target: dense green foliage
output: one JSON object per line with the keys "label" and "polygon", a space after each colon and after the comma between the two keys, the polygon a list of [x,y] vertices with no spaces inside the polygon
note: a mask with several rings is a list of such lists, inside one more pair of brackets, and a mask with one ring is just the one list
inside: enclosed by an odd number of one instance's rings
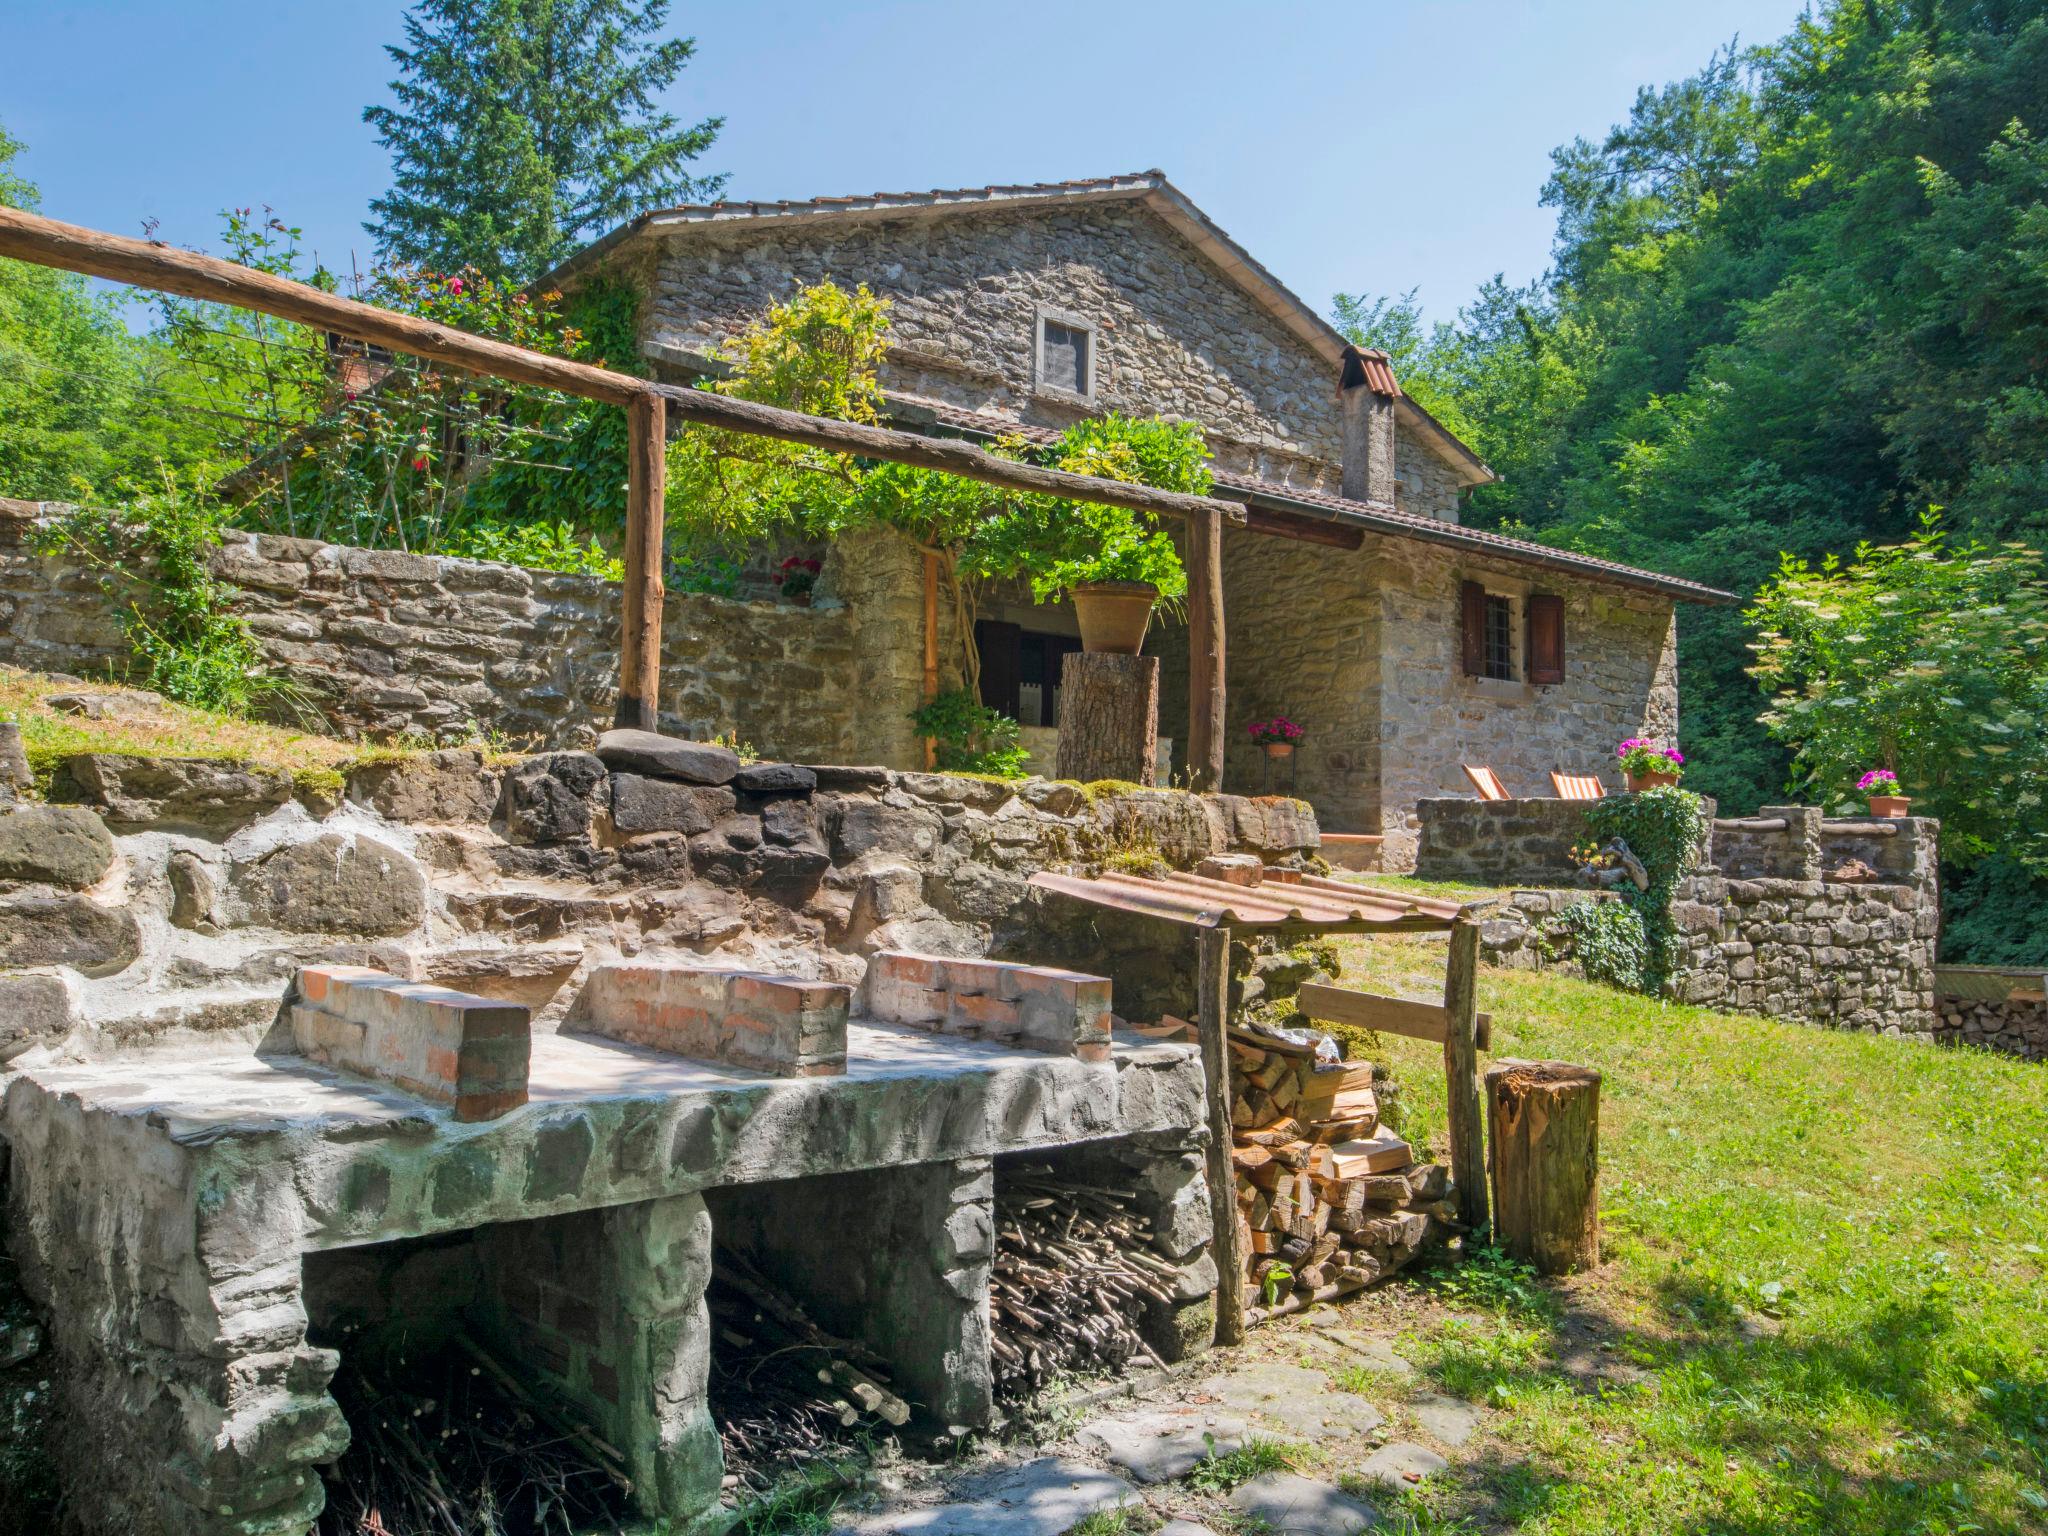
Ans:
{"label": "dense green foliage", "polygon": [[987,706],[965,690],[953,689],[941,693],[910,716],[920,734],[933,739],[935,766],[941,771],[985,774],[1005,778],[1027,777],[1028,752],[1019,744],[1020,728],[1018,722]]}
{"label": "dense green foliage", "polygon": [[1869,769],[1893,769],[1916,811],[1942,818],[1944,857],[1964,866],[1993,851],[2048,874],[2048,837],[2041,810],[2048,788],[2048,739],[2039,724],[2048,713],[2048,587],[2041,553],[2025,543],[1952,545],[1931,515],[1908,542],[1861,549],[1847,566],[1830,557],[1817,567],[1791,556],[1751,610],[1758,629],[1756,675],[1773,696],[1765,724],[1796,751],[1795,768],[1807,797],[1829,807],[1858,801],[1857,779]]}
{"label": "dense green foliage", "polygon": [[[112,496],[133,482],[150,483],[158,459],[182,466],[192,458],[195,442],[193,415],[165,416],[155,405],[164,360],[158,350],[128,334],[113,297],[94,293],[84,278],[46,268],[0,259],[0,495],[30,500],[65,500]],[[0,205],[33,210],[40,206],[36,187],[11,169],[24,147],[0,126]]]}
{"label": "dense green foliage", "polygon": [[656,104],[695,53],[693,39],[664,37],[669,0],[416,0],[405,19],[405,45],[386,48],[400,73],[389,85],[395,102],[363,112],[393,159],[393,187],[370,205],[375,216],[366,226],[388,260],[448,272],[474,267],[500,280],[531,281],[588,240],[645,209],[714,196],[725,178],[692,178],[684,168],[713,144],[723,120],[714,116],[687,128]]}
{"label": "dense green foliage", "polygon": [[1643,916],[1633,905],[1618,901],[1596,901],[1574,904],[1555,914],[1545,925],[1541,941],[1553,952],[1576,962],[1587,980],[1633,991],[1644,990],[1649,958],[1648,936]]}
{"label": "dense green foliage", "polygon": [[122,601],[121,620],[145,684],[171,700],[233,714],[268,713],[311,719],[311,699],[306,690],[267,668],[249,625],[231,609],[232,588],[213,574],[209,563],[226,527],[222,507],[210,494],[180,485],[167,475],[157,491],[128,500],[117,513],[82,505],[68,512],[45,531],[46,548],[67,553],[97,573],[104,589]]}
{"label": "dense green foliage", "polygon": [[[1418,398],[1462,422],[1504,481],[1474,493],[1469,519],[1749,593],[1775,570],[1781,550],[1811,558],[1905,535],[1919,509],[1939,502],[1962,531],[1995,539],[2048,537],[2048,387],[2041,370],[2048,339],[2048,17],[2040,0],[1847,0],[1822,6],[1778,43],[1747,53],[1722,52],[1695,78],[1640,94],[1628,120],[1599,143],[1581,140],[1557,150],[1544,198],[1559,220],[1553,273],[1527,290],[1491,283],[1453,324],[1403,338],[1400,304],[1350,314],[1403,361]],[[1737,813],[1782,792],[1787,757],[1754,723],[1760,709],[1735,611],[1686,609],[1680,624],[1688,745],[1698,787]]]}
{"label": "dense green foliage", "polygon": [[1643,865],[1649,884],[1641,891],[1626,883],[1619,888],[1623,899],[1641,918],[1644,952],[1639,976],[1643,990],[1655,993],[1678,968],[1678,932],[1670,911],[1679,881],[1696,866],[1710,820],[1702,796],[1671,784],[1639,793],[1605,798],[1587,805],[1585,826],[1595,839],[1604,842],[1619,838]]}

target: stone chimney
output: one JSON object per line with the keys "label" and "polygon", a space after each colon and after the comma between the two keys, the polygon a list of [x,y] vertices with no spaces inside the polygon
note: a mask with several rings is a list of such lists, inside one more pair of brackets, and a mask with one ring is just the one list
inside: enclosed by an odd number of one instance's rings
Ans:
{"label": "stone chimney", "polygon": [[1342,494],[1349,499],[1393,505],[1396,501],[1395,434],[1394,406],[1400,392],[1385,352],[1348,345],[1343,354],[1339,390],[1342,426]]}

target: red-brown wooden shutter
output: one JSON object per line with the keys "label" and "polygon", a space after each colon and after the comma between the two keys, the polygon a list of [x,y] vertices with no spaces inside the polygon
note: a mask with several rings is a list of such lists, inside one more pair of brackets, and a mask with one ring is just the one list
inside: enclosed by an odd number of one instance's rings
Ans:
{"label": "red-brown wooden shutter", "polygon": [[1461,588],[1462,626],[1462,668],[1466,676],[1483,676],[1485,671],[1485,645],[1486,591],[1480,583],[1466,581]]}
{"label": "red-brown wooden shutter", "polygon": [[1529,598],[1527,605],[1528,681],[1537,685],[1561,684],[1564,679],[1564,603],[1562,597],[1551,594],[1536,594]]}

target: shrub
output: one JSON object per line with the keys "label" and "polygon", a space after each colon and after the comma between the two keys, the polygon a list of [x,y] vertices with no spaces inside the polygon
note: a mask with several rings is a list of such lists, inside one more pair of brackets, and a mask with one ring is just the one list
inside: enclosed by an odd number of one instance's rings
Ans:
{"label": "shrub", "polygon": [[1027,751],[1019,744],[1020,727],[1016,721],[983,704],[964,690],[956,689],[942,693],[909,717],[920,732],[935,741],[935,764],[941,771],[985,774],[1002,778],[1026,778]]}
{"label": "shrub", "polygon": [[458,531],[443,546],[444,552],[453,556],[500,562],[538,570],[597,576],[610,581],[623,581],[623,561],[605,551],[595,537],[581,538],[566,521],[518,523],[490,519],[476,521]]}
{"label": "shrub", "polygon": [[1594,901],[1575,904],[1552,916],[1544,927],[1543,940],[1546,952],[1575,960],[1586,979],[1632,991],[1643,991],[1649,957],[1647,933],[1643,917],[1635,908],[1621,901]]}

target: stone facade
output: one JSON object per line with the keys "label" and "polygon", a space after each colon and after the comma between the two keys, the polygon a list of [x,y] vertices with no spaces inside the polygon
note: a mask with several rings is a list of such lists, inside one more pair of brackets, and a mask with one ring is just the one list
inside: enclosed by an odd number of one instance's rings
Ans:
{"label": "stone facade", "polygon": [[[641,335],[654,354],[708,355],[800,285],[864,283],[890,301],[892,351],[882,377],[889,390],[1057,429],[1097,410],[1197,420],[1207,429],[1219,466],[1304,489],[1337,493],[1342,453],[1333,364],[1279,322],[1181,236],[1141,206],[1125,203],[1049,210],[980,209],[973,216],[696,227],[668,236],[653,259]],[[1041,308],[1074,315],[1095,326],[1094,403],[1039,385],[1035,340]],[[1417,467],[1411,478],[1417,498],[1450,497],[1411,508],[1454,517],[1456,485]]]}
{"label": "stone facade", "polygon": [[1938,998],[1934,1037],[1946,1044],[1980,1047],[2032,1060],[2048,1060],[2048,1004],[2036,999],[1959,998],[1945,995]]}
{"label": "stone facade", "polygon": [[[1471,793],[1461,763],[1494,767],[1512,795],[1548,795],[1551,770],[1597,774],[1618,790],[1610,752],[1615,742],[1634,735],[1677,739],[1678,698],[1674,613],[1671,600],[1509,566],[1410,541],[1368,535],[1357,552],[1242,532],[1225,537],[1225,609],[1228,616],[1226,784],[1250,792],[1268,782],[1266,766],[1246,731],[1252,721],[1284,713],[1308,732],[1273,788],[1309,800],[1328,830],[1380,836],[1383,869],[1414,869],[1421,830],[1416,804],[1429,796]],[[1467,579],[1522,596],[1555,592],[1566,604],[1564,682],[1548,687],[1471,678],[1462,673],[1459,587]],[[1185,630],[1168,626],[1155,642],[1163,657],[1161,721],[1186,718]]]}

